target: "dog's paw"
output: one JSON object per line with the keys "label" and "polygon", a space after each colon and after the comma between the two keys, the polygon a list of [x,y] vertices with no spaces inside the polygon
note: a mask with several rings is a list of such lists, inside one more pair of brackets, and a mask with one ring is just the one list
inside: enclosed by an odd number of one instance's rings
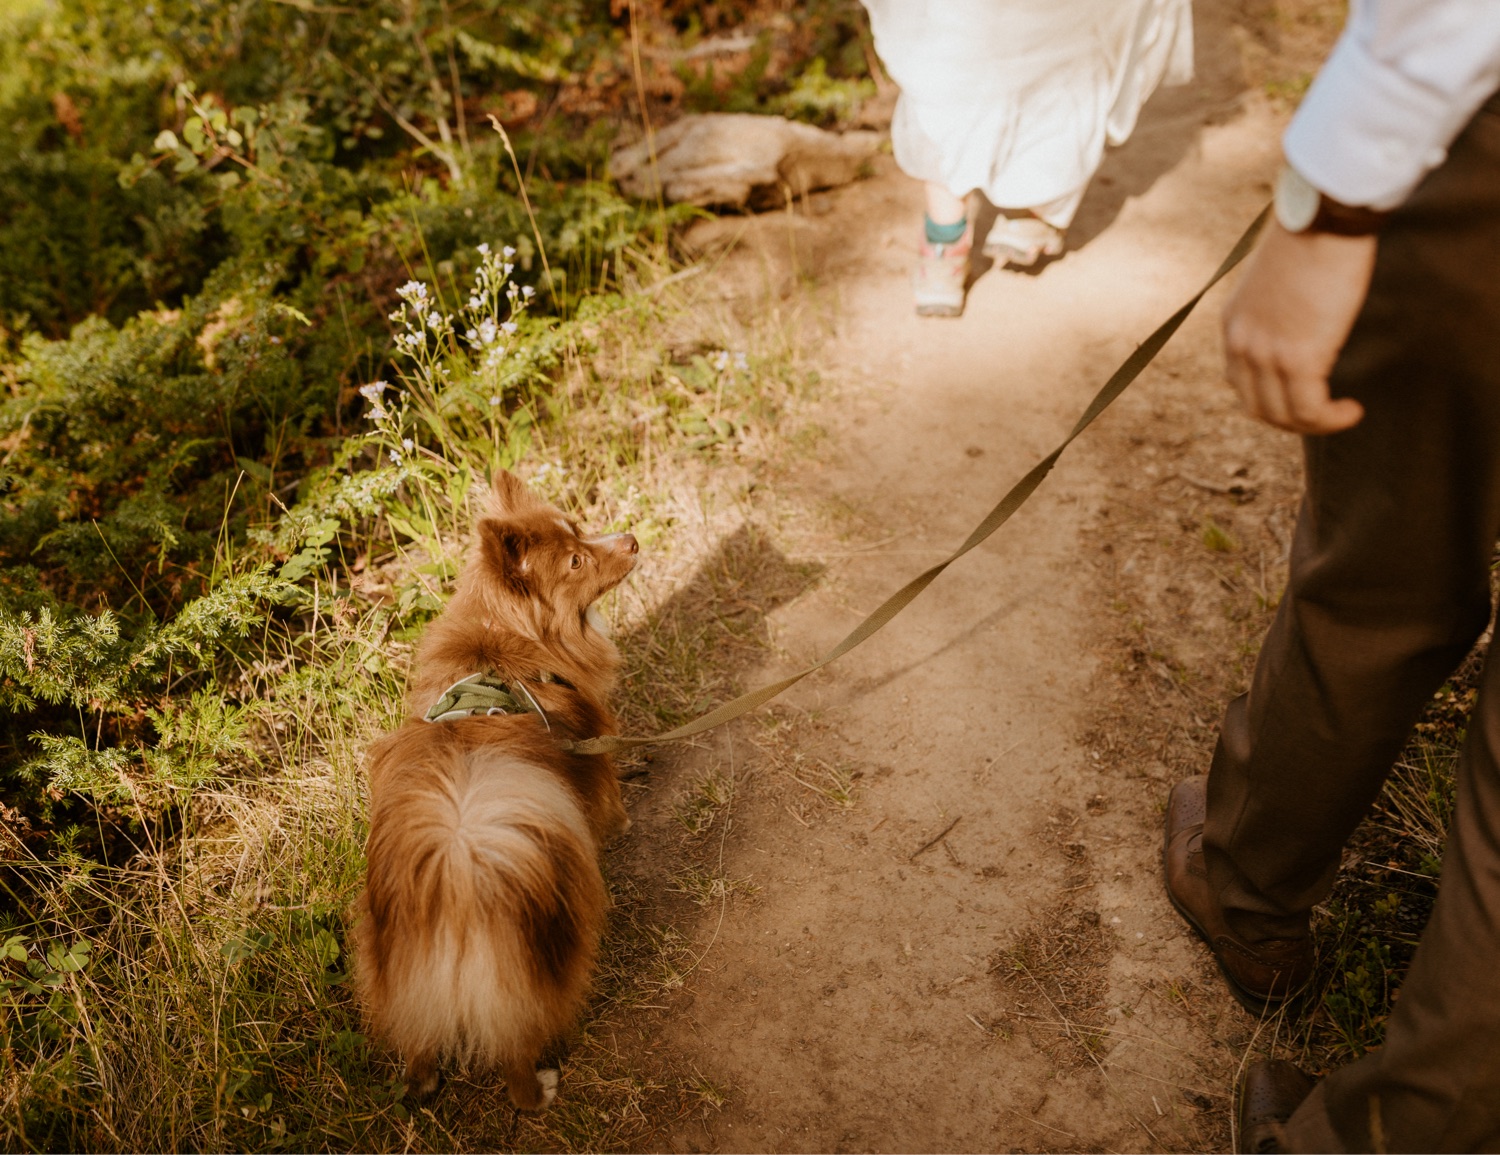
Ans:
{"label": "dog's paw", "polygon": [[536,1074],[537,1080],[542,1090],[542,1101],[538,1110],[545,1110],[556,1099],[559,1080],[559,1070],[549,1068],[537,1070]]}
{"label": "dog's paw", "polygon": [[631,829],[633,822],[623,805],[620,804],[609,808],[604,814],[602,824],[604,841],[611,842],[621,837]]}
{"label": "dog's paw", "polygon": [[407,1087],[407,1095],[417,1102],[425,1101],[435,1094],[441,1082],[441,1073],[436,1063],[431,1060],[408,1062],[405,1076]]}

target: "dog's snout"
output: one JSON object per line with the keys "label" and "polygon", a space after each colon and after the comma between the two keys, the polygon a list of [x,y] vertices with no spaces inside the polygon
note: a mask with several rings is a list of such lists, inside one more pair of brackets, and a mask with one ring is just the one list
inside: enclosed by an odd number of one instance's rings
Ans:
{"label": "dog's snout", "polygon": [[634,535],[629,533],[613,533],[593,539],[590,544],[623,554],[634,555],[639,552],[639,545]]}

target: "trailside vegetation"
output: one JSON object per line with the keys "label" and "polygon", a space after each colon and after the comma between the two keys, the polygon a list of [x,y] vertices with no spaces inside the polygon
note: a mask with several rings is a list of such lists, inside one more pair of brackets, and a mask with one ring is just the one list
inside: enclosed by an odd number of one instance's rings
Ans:
{"label": "trailside vegetation", "polygon": [[[776,4],[611,4],[569,0],[385,0],[356,6],[256,0],[0,0],[0,818],[0,1134],[6,1147],[113,1149],[444,1146],[505,1143],[599,1149],[650,1133],[643,1103],[667,1090],[611,1068],[607,1051],[576,1042],[577,1094],[544,1124],[411,1116],[397,1069],[364,1040],[345,979],[345,913],[363,871],[362,745],[399,717],[409,641],[447,596],[475,497],[495,468],[521,465],[550,498],[652,540],[668,520],[636,484],[655,461],[728,459],[773,424],[799,372],[784,348],[728,349],[726,336],[667,334],[684,301],[658,284],[671,269],[673,226],[695,214],[624,201],[606,178],[610,142],[678,109],[757,108],[833,124],[871,89],[856,5],[827,1],[805,22]],[[605,955],[599,1007],[627,1006],[671,968],[672,938],[625,916]],[[672,718],[680,706],[643,702],[646,719]],[[747,42],[715,40],[729,26],[755,30]]]}

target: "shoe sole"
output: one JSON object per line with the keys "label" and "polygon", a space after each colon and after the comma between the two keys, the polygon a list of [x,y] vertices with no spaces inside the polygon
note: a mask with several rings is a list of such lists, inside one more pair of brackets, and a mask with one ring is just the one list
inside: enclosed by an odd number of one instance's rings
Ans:
{"label": "shoe sole", "polygon": [[1169,833],[1164,833],[1161,859],[1165,892],[1172,906],[1208,949],[1229,989],[1231,994],[1242,1007],[1258,1017],[1278,1009],[1305,989],[1307,984],[1285,995],[1273,996],[1260,995],[1244,987],[1228,972],[1214,947],[1211,939],[1191,913],[1179,902],[1165,881],[1168,877],[1167,866],[1167,854],[1170,843]]}
{"label": "shoe sole", "polygon": [[1006,245],[987,246],[983,250],[983,255],[1002,267],[1021,269],[1032,268],[1045,258],[1054,258],[1061,255],[1061,249],[1050,251],[1045,249],[1029,250],[1016,249]]}
{"label": "shoe sole", "polygon": [[915,308],[917,316],[942,317],[960,317],[963,313],[963,304],[956,305],[945,303],[934,303],[930,304],[917,304]]}
{"label": "shoe sole", "polygon": [[987,241],[981,250],[984,256],[999,264],[1028,269],[1044,259],[1054,259],[1064,255],[1065,245],[1060,237],[1055,240],[1044,240],[1032,245],[1020,247],[1003,240]]}

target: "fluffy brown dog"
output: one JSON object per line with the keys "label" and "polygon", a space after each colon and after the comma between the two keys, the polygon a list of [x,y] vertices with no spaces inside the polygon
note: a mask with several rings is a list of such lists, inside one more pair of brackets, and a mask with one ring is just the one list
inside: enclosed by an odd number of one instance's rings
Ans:
{"label": "fluffy brown dog", "polygon": [[[610,757],[566,754],[557,740],[613,733],[617,727],[606,701],[620,658],[589,613],[592,604],[633,570],[638,544],[629,533],[584,539],[570,520],[502,471],[454,597],[426,634],[417,654],[409,704],[414,717],[372,746],[368,762],[371,813],[366,889],[360,901],[356,945],[360,989],[372,1030],[406,1058],[408,1083],[419,1096],[433,1092],[444,1057],[503,1072],[512,1102],[521,1110],[543,1110],[555,1095],[557,1071],[535,1069],[543,1047],[573,1024],[585,999],[602,929],[607,897],[597,861],[600,845],[629,826]],[[516,708],[428,722],[424,717],[455,683],[477,674],[490,674]]]}

